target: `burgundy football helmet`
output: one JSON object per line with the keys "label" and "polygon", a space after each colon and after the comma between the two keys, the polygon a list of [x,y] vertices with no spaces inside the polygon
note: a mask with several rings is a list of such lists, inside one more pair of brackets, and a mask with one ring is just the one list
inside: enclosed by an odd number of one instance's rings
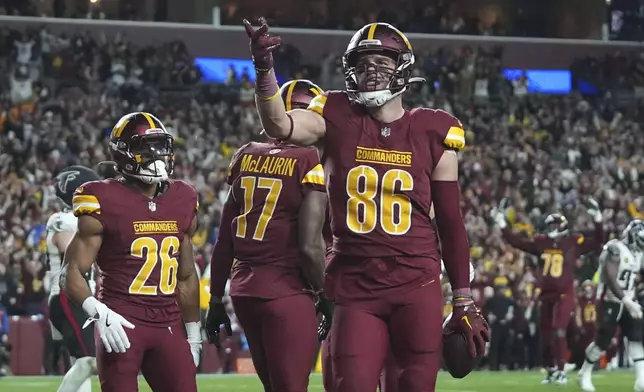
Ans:
{"label": "burgundy football helmet", "polygon": [[[352,100],[368,107],[380,107],[393,98],[401,94],[414,82],[424,82],[426,79],[411,76],[415,60],[411,44],[404,34],[392,25],[385,23],[371,23],[361,28],[352,38],[342,58],[343,67],[345,75],[347,92]],[[371,67],[376,74],[384,74],[390,77],[385,89],[370,89],[359,86],[356,69],[360,57],[365,54],[378,54],[386,56],[394,60],[396,64],[394,69],[377,65]]]}
{"label": "burgundy football helmet", "polygon": [[318,86],[310,81],[305,79],[296,79],[283,84],[280,89],[280,94],[283,101],[284,101],[286,110],[289,111],[293,109],[306,109],[313,98],[323,93],[322,89]]}
{"label": "burgundy football helmet", "polygon": [[148,184],[156,184],[168,179],[174,169],[174,157],[173,138],[167,131],[159,119],[149,113],[143,112],[135,112],[124,115],[115,125],[112,130],[109,143],[113,159],[119,172],[128,177],[134,178]]}

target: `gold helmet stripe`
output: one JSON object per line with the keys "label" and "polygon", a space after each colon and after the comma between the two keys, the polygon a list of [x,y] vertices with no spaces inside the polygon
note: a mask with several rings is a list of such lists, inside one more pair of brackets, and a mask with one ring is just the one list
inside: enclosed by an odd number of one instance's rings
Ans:
{"label": "gold helmet stripe", "polygon": [[376,30],[378,26],[378,23],[372,23],[369,28],[367,38],[369,40],[373,40],[375,35]]}
{"label": "gold helmet stripe", "polygon": [[114,127],[111,134],[111,138],[119,138],[127,125],[130,121],[131,116],[127,116],[127,117],[122,118]]}
{"label": "gold helmet stripe", "polygon": [[291,101],[293,92],[297,83],[297,81],[292,81],[287,90],[287,93],[285,101],[285,105],[286,111],[288,111],[292,110],[292,103]]}
{"label": "gold helmet stripe", "polygon": [[151,115],[147,113],[143,112],[141,112],[141,113],[148,122],[150,129],[156,129],[158,128],[153,119]]}

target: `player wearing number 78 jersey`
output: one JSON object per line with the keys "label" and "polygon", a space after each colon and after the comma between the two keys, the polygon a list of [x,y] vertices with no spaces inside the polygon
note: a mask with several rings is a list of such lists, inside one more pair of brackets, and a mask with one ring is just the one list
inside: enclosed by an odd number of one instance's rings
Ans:
{"label": "player wearing number 78 jersey", "polygon": [[[67,268],[61,281],[68,296],[82,307],[94,322],[97,339],[97,363],[102,392],[138,392],[137,374],[141,371],[153,391],[178,392],[196,392],[196,366],[201,350],[199,298],[199,284],[194,264],[191,238],[196,228],[197,194],[194,188],[185,182],[170,179],[174,162],[173,139],[158,119],[148,113],[139,112],[126,115],[114,126],[110,138],[110,148],[120,177],[86,183],[78,188],[73,197],[73,212],[78,218],[78,231],[64,254]],[[101,270],[101,286],[96,298],[92,296],[82,275],[95,261]]]}
{"label": "player wearing number 78 jersey", "polygon": [[525,252],[539,257],[539,271],[536,291],[541,304],[540,321],[543,364],[549,370],[543,383],[552,383],[563,384],[567,383],[564,367],[566,363],[567,350],[566,331],[575,307],[574,273],[578,258],[587,253],[600,250],[604,240],[602,213],[596,201],[588,199],[585,203],[589,214],[593,217],[595,224],[595,232],[593,238],[586,238],[580,234],[571,234],[566,217],[557,213],[547,216],[545,220],[546,234],[528,238],[511,230],[507,225],[506,216],[507,203],[502,201],[500,207],[493,210],[492,216],[498,228],[502,229],[503,238],[509,245]]}

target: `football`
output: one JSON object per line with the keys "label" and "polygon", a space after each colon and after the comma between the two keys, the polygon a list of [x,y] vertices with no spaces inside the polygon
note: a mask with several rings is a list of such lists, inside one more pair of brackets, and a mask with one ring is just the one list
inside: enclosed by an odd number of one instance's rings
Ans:
{"label": "football", "polygon": [[443,359],[444,365],[452,377],[458,379],[466,377],[477,365],[479,357],[473,359],[470,355],[467,340],[464,334],[456,333],[449,333],[447,334],[443,334]]}

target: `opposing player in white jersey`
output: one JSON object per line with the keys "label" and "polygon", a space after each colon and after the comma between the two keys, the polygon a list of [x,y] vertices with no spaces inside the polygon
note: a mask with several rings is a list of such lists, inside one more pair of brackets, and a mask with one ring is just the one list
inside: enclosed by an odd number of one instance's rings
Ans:
{"label": "opposing player in white jersey", "polygon": [[628,351],[634,363],[636,378],[634,390],[638,392],[644,392],[644,347],[642,342],[644,337],[643,309],[636,299],[635,280],[637,275],[642,267],[644,252],[644,222],[640,220],[633,220],[624,231],[622,238],[612,240],[605,244],[600,256],[598,296],[599,304],[602,313],[599,318],[598,331],[594,342],[590,344],[586,350],[586,358],[579,373],[579,386],[585,392],[595,392],[591,378],[594,364],[608,347],[619,325],[623,334],[628,340]]}
{"label": "opposing player in white jersey", "polygon": [[[96,373],[95,349],[93,328],[81,328],[87,317],[81,307],[70,301],[60,289],[59,284],[64,254],[77,229],[77,219],[71,211],[72,199],[75,190],[84,183],[101,179],[93,170],[80,166],[72,166],[63,170],[56,178],[55,188],[56,194],[65,207],[62,211],[52,214],[47,223],[47,256],[51,289],[49,299],[52,339],[57,340],[62,340],[74,359],[74,363],[72,367],[66,374],[57,392],[91,392],[91,375]],[[95,284],[93,276],[87,276],[88,283],[93,292]]]}

